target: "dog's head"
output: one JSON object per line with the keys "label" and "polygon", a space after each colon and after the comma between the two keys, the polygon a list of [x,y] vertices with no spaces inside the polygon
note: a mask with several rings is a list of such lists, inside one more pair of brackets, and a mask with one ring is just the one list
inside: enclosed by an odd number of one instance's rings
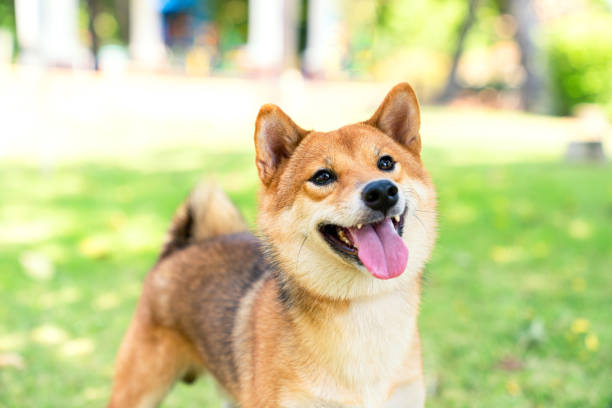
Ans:
{"label": "dog's head", "polygon": [[278,106],[266,105],[261,108],[256,122],[255,139],[257,169],[262,183],[259,200],[259,229],[285,274],[308,290],[322,296],[346,299],[394,290],[404,282],[412,282],[430,255],[436,234],[435,189],[421,161],[420,112],[417,99],[411,87],[404,83],[394,87],[371,118],[365,122],[349,125],[330,132],[307,131],[299,127]]}

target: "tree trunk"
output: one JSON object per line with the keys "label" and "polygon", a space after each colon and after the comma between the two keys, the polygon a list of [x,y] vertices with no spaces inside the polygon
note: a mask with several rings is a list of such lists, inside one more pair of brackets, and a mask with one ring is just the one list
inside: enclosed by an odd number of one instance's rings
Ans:
{"label": "tree trunk", "polygon": [[88,29],[91,39],[91,51],[93,55],[94,66],[94,70],[97,71],[99,70],[99,63],[98,56],[99,46],[98,37],[95,31],[95,26],[94,22],[97,15],[98,7],[97,0],[87,0],[88,11],[89,17],[88,25]]}
{"label": "tree trunk", "polygon": [[118,23],[119,27],[120,37],[123,42],[127,44],[130,40],[129,36],[130,28],[129,26],[130,22],[130,5],[128,0],[115,0],[114,3],[115,7],[114,8],[116,12],[116,16]]}
{"label": "tree trunk", "polygon": [[464,50],[466,38],[476,19],[476,12],[479,0],[469,0],[468,9],[465,19],[461,27],[454,53],[451,67],[446,84],[441,94],[437,98],[437,102],[447,102],[453,99],[456,95],[460,87],[457,80],[457,71],[459,62]]}
{"label": "tree trunk", "polygon": [[537,48],[534,40],[538,27],[538,20],[537,15],[534,9],[533,0],[508,0],[509,5],[508,10],[514,17],[517,23],[516,40],[521,52],[521,63],[525,71],[526,77],[521,89],[521,98],[523,106],[526,110],[544,113],[550,110],[550,101],[547,101],[546,84],[543,78],[543,55]]}

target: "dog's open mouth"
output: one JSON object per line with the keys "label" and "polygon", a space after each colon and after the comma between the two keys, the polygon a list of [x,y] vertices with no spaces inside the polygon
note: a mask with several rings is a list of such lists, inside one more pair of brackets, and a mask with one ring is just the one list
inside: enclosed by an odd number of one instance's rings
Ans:
{"label": "dog's open mouth", "polygon": [[331,224],[321,224],[319,230],[326,242],[339,254],[365,266],[375,277],[382,279],[389,279],[400,275],[406,267],[408,256],[408,251],[401,237],[403,232],[404,222],[406,211],[401,215],[389,217],[373,222],[347,227]]}

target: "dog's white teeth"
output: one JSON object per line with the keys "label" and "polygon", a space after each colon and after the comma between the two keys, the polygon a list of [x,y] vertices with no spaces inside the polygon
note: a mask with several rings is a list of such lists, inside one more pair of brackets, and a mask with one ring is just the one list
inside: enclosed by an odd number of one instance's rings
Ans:
{"label": "dog's white teeth", "polygon": [[348,245],[352,245],[346,236],[345,232],[342,230],[341,229],[338,233],[338,235],[341,240],[342,241]]}
{"label": "dog's white teeth", "polygon": [[361,229],[363,225],[362,224],[358,224],[357,227],[359,229]]}
{"label": "dog's white teeth", "polygon": [[393,217],[396,222],[399,222],[400,221],[400,217],[397,215]]}

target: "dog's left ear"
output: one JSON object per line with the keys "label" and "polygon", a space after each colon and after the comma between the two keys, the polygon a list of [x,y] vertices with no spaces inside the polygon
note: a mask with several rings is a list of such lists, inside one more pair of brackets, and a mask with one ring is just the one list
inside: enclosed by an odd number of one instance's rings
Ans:
{"label": "dog's left ear", "polygon": [[366,123],[379,129],[400,144],[404,146],[417,155],[421,153],[421,143],[419,131],[420,127],[420,110],[418,101],[415,93],[411,86],[407,83],[400,83],[391,89],[375,113]]}
{"label": "dog's left ear", "polygon": [[302,139],[308,132],[295,124],[278,106],[271,104],[266,104],[260,110],[256,122],[255,136],[256,164],[260,178],[265,186],[271,182],[272,177],[283,161],[289,158]]}

